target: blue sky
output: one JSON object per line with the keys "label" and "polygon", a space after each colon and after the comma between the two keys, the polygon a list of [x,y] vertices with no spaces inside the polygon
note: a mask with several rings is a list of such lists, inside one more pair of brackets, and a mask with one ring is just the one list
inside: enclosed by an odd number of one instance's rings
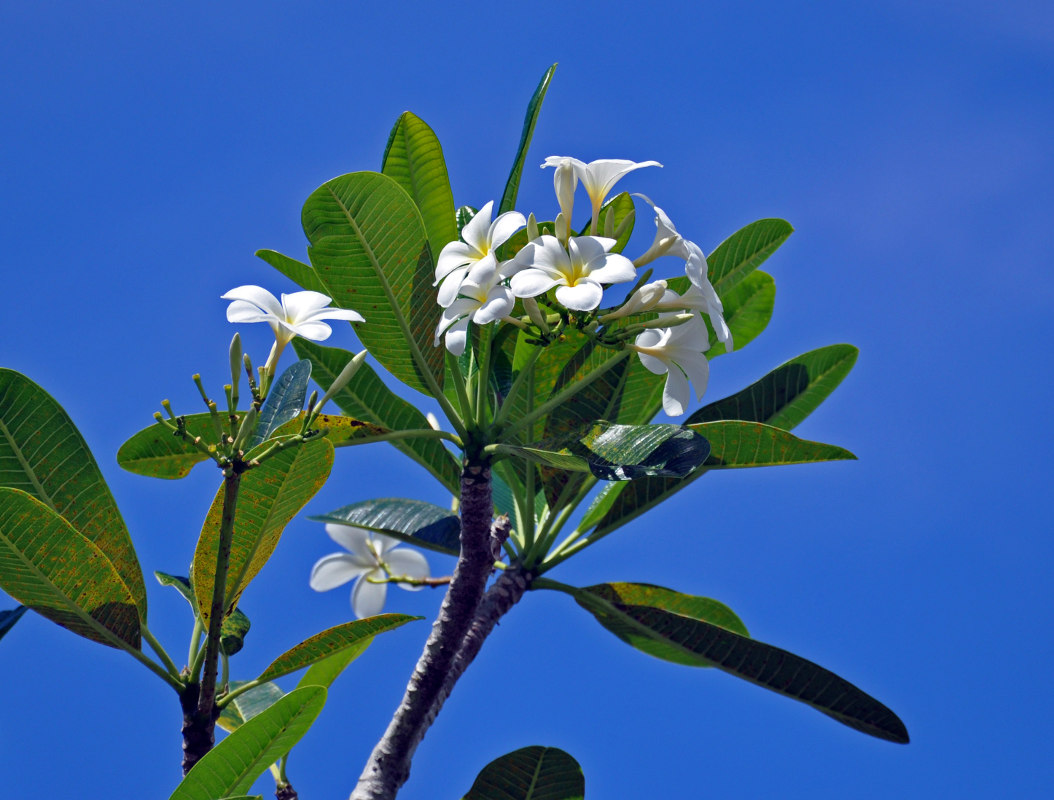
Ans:
{"label": "blue sky", "polygon": [[[457,204],[479,205],[501,194],[529,96],[545,67],[560,62],[528,160],[519,208],[552,210],[551,174],[535,168],[547,154],[661,160],[665,169],[636,172],[624,187],[649,194],[706,251],[754,218],[784,216],[798,230],[766,266],[778,282],[777,309],[768,330],[745,351],[713,362],[708,401],[736,391],[788,358],[842,340],[862,348],[854,373],[798,433],[852,449],[859,462],[718,473],[560,568],[552,577],[578,586],[616,579],[652,582],[727,602],[758,638],[822,663],[892,706],[914,739],[904,748],[861,736],[802,706],[721,674],[655,661],[619,643],[565,597],[533,592],[502,622],[422,745],[402,798],[459,798],[482,766],[501,753],[534,743],[563,747],[583,764],[589,797],[1042,797],[1049,793],[1051,515],[1043,494],[1053,475],[1049,465],[1054,228],[1054,12],[1035,3],[669,3],[643,11],[638,3],[493,3],[371,5],[346,3],[106,4],[7,1],[0,9],[0,222],[6,314],[0,364],[32,376],[68,409],[94,451],[128,521],[145,570],[183,571],[216,481],[204,468],[177,484],[122,473],[113,454],[168,396],[181,411],[196,411],[191,373],[222,384],[230,331],[219,295],[242,282],[291,289],[252,253],[262,247],[304,257],[299,207],[314,187],[342,172],[378,168],[389,129],[404,108],[427,120],[443,143]],[[178,781],[179,712],[173,695],[131,660],[28,615],[0,644],[0,744],[10,796],[164,797]],[[421,622],[380,638],[334,687],[322,717],[291,757],[290,776],[304,798],[345,796],[397,702],[427,630]],[[275,557],[242,600],[254,628],[234,667],[249,678],[285,648],[351,615],[346,591],[315,594],[306,585],[311,564],[334,548],[317,523],[293,521]],[[307,513],[394,492],[446,503],[436,484],[386,446],[340,452],[334,476]],[[173,652],[183,652],[189,628],[183,599],[160,587],[150,589],[151,627]],[[389,610],[433,615],[438,593],[391,593]],[[264,358],[269,332],[243,329],[247,346]],[[357,350],[351,329],[338,329],[331,343]],[[430,554],[436,574],[452,566]]]}

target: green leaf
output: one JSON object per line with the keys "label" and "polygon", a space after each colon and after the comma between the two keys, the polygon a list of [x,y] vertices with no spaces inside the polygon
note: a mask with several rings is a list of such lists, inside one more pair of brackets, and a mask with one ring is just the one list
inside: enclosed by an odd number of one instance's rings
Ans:
{"label": "green leaf", "polygon": [[249,619],[240,608],[235,608],[223,621],[221,626],[220,643],[223,653],[229,657],[240,651],[244,645],[244,640],[251,625]]}
{"label": "green leaf", "polygon": [[381,498],[347,505],[326,514],[307,517],[313,521],[351,525],[394,537],[413,545],[455,556],[460,552],[460,519],[448,510],[423,501],[399,498]]}
{"label": "green leaf", "polygon": [[23,604],[13,609],[0,612],[0,639],[2,639],[12,628],[24,614],[27,609]]}
{"label": "green leaf", "polygon": [[[320,431],[325,430],[324,438],[328,439],[334,446],[343,446],[356,440],[363,439],[390,433],[390,430],[374,423],[339,415],[319,414],[312,425],[312,430]],[[304,412],[289,421],[272,433],[272,440],[299,434],[303,422]]]}
{"label": "green leaf", "polygon": [[185,777],[169,800],[207,800],[246,792],[264,771],[288,752],[309,728],[321,711],[325,701],[326,689],[314,686],[294,690],[268,708],[239,727],[202,758]]}
{"label": "green leaf", "polygon": [[[792,428],[806,418],[838,385],[852,367],[858,352],[852,345],[833,345],[808,352],[787,362],[747,388],[729,397],[703,407],[687,418],[686,425],[725,420],[761,423],[772,427]],[[706,463],[682,480],[658,478],[638,481],[628,484],[613,484],[605,487],[592,503],[579,526],[581,531],[597,526],[590,538],[598,538],[622,526],[705,474],[712,464]],[[716,442],[710,442],[715,449],[710,456],[716,463],[720,458],[726,461],[738,459],[727,449],[731,442],[724,443],[719,453]],[[795,448],[812,446],[826,449],[833,446],[807,442],[791,437]],[[834,447],[822,460],[827,460],[838,452],[838,458],[853,458],[852,453]],[[780,434],[768,433],[769,441],[774,443]],[[799,460],[782,463],[804,463]],[[813,450],[814,455],[825,452]]]}
{"label": "green leaf", "polygon": [[456,224],[459,237],[465,225],[467,225],[479,210],[471,206],[466,205],[458,207],[456,214]]}
{"label": "green leaf", "polygon": [[272,436],[277,428],[295,418],[304,410],[308,383],[311,376],[311,361],[302,359],[285,370],[273,384],[260,411],[255,432],[249,441],[247,450],[260,444]]}
{"label": "green leaf", "polygon": [[788,222],[780,219],[761,219],[750,224],[733,234],[716,248],[707,259],[708,275],[711,283],[722,298],[729,289],[762,263],[790,236],[794,229]]}
{"label": "green leaf", "polygon": [[0,487],[0,587],[17,601],[65,628],[94,641],[116,648],[140,650],[140,615],[134,597],[116,568],[103,551],[50,507],[22,490]]}
{"label": "green leaf", "polygon": [[271,265],[278,271],[306,290],[316,291],[325,294],[327,289],[311,265],[305,264],[290,257],[272,250],[263,249],[256,252],[255,255]]}
{"label": "green leaf", "polygon": [[103,552],[133,597],[141,620],[147,619],[147,603],[144,579],[129,533],[115,501],[88,446],[64,409],[43,389],[20,373],[0,368],[0,486],[25,491],[66,519],[71,526]]}
{"label": "green leaf", "polygon": [[689,417],[687,423],[693,423],[732,419],[755,421],[786,429],[792,429],[803,421],[841,382],[853,367],[858,355],[857,347],[846,344],[836,344],[810,351],[786,362],[743,390],[731,396],[703,407]]}
{"label": "green leaf", "polygon": [[[430,426],[425,416],[412,405],[390,390],[367,363],[363,363],[349,382],[334,398],[334,402],[348,415],[376,423],[390,430],[426,429]],[[455,495],[459,491],[460,467],[457,458],[436,439],[408,439],[394,441],[390,444],[422,465]],[[352,355],[346,351],[323,346],[298,338],[292,343],[298,355],[311,361],[316,379],[331,385]]]}
{"label": "green leaf", "polygon": [[[631,219],[608,252],[621,253],[628,243],[634,228],[635,209],[632,197],[628,192],[622,192],[610,200],[602,207],[598,216],[598,236],[606,236],[607,218],[613,214],[612,228],[615,233],[626,219]],[[590,219],[582,229],[579,235],[590,235],[592,220]]]}
{"label": "green leaf", "polygon": [[576,471],[588,471],[601,480],[627,481],[648,476],[684,476],[707,458],[710,448],[705,439],[678,425],[655,425],[629,426],[598,422],[566,436],[525,447],[500,445],[499,452],[517,455],[555,468]]}
{"label": "green leaf", "polygon": [[687,664],[712,665],[728,673],[807,704],[853,729],[893,742],[906,743],[910,740],[904,724],[890,709],[841,677],[801,657],[699,618],[678,612],[686,610],[685,606],[661,595],[653,606],[654,593],[638,584],[601,584],[569,591],[580,605],[594,615],[603,626],[628,643],[654,655]]}
{"label": "green leaf", "polygon": [[[132,435],[118,450],[117,463],[127,471],[144,476],[165,479],[177,479],[185,477],[196,464],[210,460],[209,456],[192,445],[182,436],[178,436],[158,422]],[[193,437],[201,437],[203,441],[212,442],[216,436],[210,413],[184,415],[187,432]]]}
{"label": "green leaf", "polygon": [[508,753],[489,763],[479,774],[469,791],[461,800],[583,800],[585,792],[585,780],[580,766],[574,758],[560,749],[540,746],[531,746]]}
{"label": "green leaf", "polygon": [[711,454],[702,466],[707,469],[754,467],[811,463],[836,460],[855,460],[855,455],[841,447],[801,439],[782,429],[760,423],[730,420],[693,424],[687,426],[706,438],[711,444]]}
{"label": "green leaf", "polygon": [[397,379],[426,394],[432,394],[433,386],[442,387],[444,362],[443,349],[433,346],[433,336],[442,312],[436,301],[433,264],[421,215],[412,199],[393,179],[378,173],[358,172],[334,178],[315,191],[306,201],[302,216],[304,230],[310,242],[309,257],[336,306],[355,309],[366,319],[355,328],[361,342]]}
{"label": "green leaf", "polygon": [[400,627],[408,622],[418,620],[423,618],[399,614],[383,614],[354,621],[333,627],[311,637],[282,654],[267,667],[257,680],[269,681],[299,670],[336,654],[345,649],[360,645],[377,635]]}
{"label": "green leaf", "polygon": [[458,238],[453,198],[442,149],[436,135],[426,123],[407,110],[399,118],[390,135],[383,158],[382,173],[396,180],[415,202],[420,212],[427,234],[433,258],[437,258],[443,247]]}
{"label": "green leaf", "polygon": [[[257,716],[265,711],[286,695],[284,691],[274,683],[268,682],[248,690],[236,697],[223,707],[217,722],[221,727],[230,732],[234,731],[250,719]],[[231,690],[244,686],[246,682],[236,681],[231,683]]]}
{"label": "green leaf", "polygon": [[553,63],[544,73],[528,105],[521,137],[510,173],[505,188],[499,208],[499,214],[515,209],[519,185],[526,157],[543,101],[556,68],[557,64]]}
{"label": "green leaf", "polygon": [[[240,484],[230,557],[225,608],[235,607],[242,592],[271,556],[286,525],[325,483],[333,464],[333,446],[328,440],[322,439],[284,450],[244,473]],[[211,605],[224,493],[221,485],[208,513],[194,554],[192,580],[202,621],[207,627]]]}
{"label": "green leaf", "polygon": [[[242,649],[245,637],[251,625],[249,618],[239,609],[235,609],[231,614],[225,617],[221,625],[220,642],[222,650],[227,656],[231,656]],[[184,597],[190,605],[196,619],[198,611],[193,589],[188,578],[155,571],[154,574],[160,584],[174,588]]]}

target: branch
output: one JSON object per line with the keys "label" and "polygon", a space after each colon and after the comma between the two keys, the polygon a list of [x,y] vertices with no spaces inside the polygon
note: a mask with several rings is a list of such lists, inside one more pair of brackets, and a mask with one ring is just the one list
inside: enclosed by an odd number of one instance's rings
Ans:
{"label": "branch", "polygon": [[[460,646],[473,622],[494,562],[491,546],[491,532],[493,512],[490,467],[483,460],[467,459],[461,475],[460,502],[461,520],[460,553],[456,569],[429,638],[407,686],[406,692],[385,733],[375,747],[351,796],[351,800],[391,800],[409,776],[411,759],[434,716],[431,709],[442,692]],[[509,525],[506,517],[499,524]]]}

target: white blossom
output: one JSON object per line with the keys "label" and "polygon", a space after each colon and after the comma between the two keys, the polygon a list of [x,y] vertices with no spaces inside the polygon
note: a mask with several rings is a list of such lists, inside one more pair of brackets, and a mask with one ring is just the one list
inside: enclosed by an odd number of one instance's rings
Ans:
{"label": "white blossom", "polygon": [[648,329],[637,336],[631,348],[637,352],[644,367],[655,374],[667,374],[663,395],[663,409],[669,416],[679,416],[684,414],[691,399],[691,389],[694,384],[697,400],[704,394],[708,381],[709,369],[707,360],[703,354],[709,347],[709,338],[706,326],[701,317],[696,316],[686,323],[671,328]]}
{"label": "white blossom", "polygon": [[602,284],[613,284],[632,280],[637,276],[632,262],[624,256],[608,252],[617,240],[607,238],[587,236],[570,238],[565,248],[555,236],[543,235],[537,240],[526,245],[513,260],[511,286],[512,294],[522,298],[535,297],[556,287],[556,300],[567,308],[576,311],[591,311],[599,306],[603,292]]}
{"label": "white blossom", "polygon": [[445,307],[435,333],[434,345],[438,345],[440,337],[444,336],[447,349],[454,355],[461,355],[466,347],[468,323],[472,321],[481,325],[491,323],[508,315],[514,307],[515,300],[508,286],[504,284],[505,277],[499,272],[497,262],[492,259],[485,259],[476,263],[461,282],[458,296]]}
{"label": "white blossom", "polygon": [[526,220],[520,212],[511,211],[501,214],[491,223],[491,218],[494,202],[489,200],[463,228],[461,234],[464,241],[451,242],[444,246],[436,262],[434,286],[441,283],[438,293],[438,304],[445,308],[450,306],[458,296],[460,287],[472,267],[478,264],[492,262],[498,267],[495,251],[518,230],[526,225]]}
{"label": "white blossom", "polygon": [[[355,526],[329,523],[325,526],[327,535],[350,552],[328,555],[319,560],[312,569],[309,584],[315,591],[325,591],[342,585],[352,580],[356,580],[351,596],[351,604],[356,617],[361,618],[377,615],[382,611],[386,597],[388,583],[383,581],[390,575],[420,580],[430,576],[427,560],[419,551],[407,549],[396,550],[400,540]],[[417,590],[423,587],[404,583],[396,583],[402,589]]]}

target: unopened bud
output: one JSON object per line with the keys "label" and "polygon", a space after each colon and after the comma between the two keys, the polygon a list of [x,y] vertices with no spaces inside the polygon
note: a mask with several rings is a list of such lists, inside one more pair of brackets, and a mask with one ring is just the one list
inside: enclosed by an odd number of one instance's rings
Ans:
{"label": "unopened bud", "polygon": [[337,393],[341,391],[349,382],[358,370],[368,354],[365,349],[354,356],[342,370],[326,392],[318,406],[320,410]]}
{"label": "unopened bud", "polygon": [[242,364],[242,346],[239,333],[235,333],[232,339],[229,350],[232,394],[236,399],[238,395],[238,389]]}
{"label": "unopened bud", "polygon": [[437,431],[441,430],[437,417],[431,412],[426,412],[426,419],[429,425],[432,429]]}
{"label": "unopened bud", "polygon": [[555,233],[556,237],[560,242],[565,243],[567,242],[569,230],[567,219],[562,212],[557,215],[555,222]]}
{"label": "unopened bud", "polygon": [[574,195],[578,180],[570,159],[566,159],[555,169],[554,180],[554,186],[560,208],[565,220],[570,221],[572,214]]}
{"label": "unopened bud", "polygon": [[536,300],[533,298],[522,298],[522,302],[525,310],[531,322],[537,326],[543,333],[548,334],[550,330],[545,318],[541,312]]}
{"label": "unopened bud", "polygon": [[607,323],[634,314],[643,313],[652,309],[658,304],[667,291],[667,285],[665,280],[659,280],[644,285],[637,289],[626,301],[621,307],[610,313],[599,318],[602,323]]}
{"label": "unopened bud", "polygon": [[533,212],[529,214],[526,228],[528,241],[534,241],[540,237],[540,232],[536,218]]}
{"label": "unopened bud", "polygon": [[232,447],[237,452],[244,449],[245,443],[247,442],[255,428],[258,416],[258,412],[255,406],[250,406],[242,421]]}

